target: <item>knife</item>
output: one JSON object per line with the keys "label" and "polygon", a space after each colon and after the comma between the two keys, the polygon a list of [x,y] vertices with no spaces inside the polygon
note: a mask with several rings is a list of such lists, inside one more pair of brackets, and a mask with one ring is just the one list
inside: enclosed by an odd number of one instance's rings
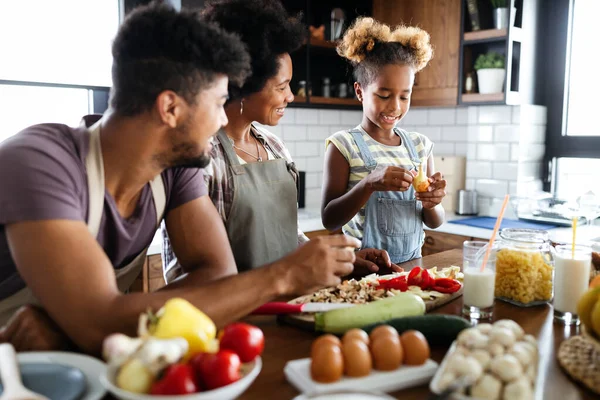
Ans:
{"label": "knife", "polygon": [[291,314],[313,312],[323,312],[337,309],[353,307],[355,304],[345,303],[317,303],[295,304],[291,304],[283,302],[268,302],[253,311],[252,314],[268,315],[285,314]]}

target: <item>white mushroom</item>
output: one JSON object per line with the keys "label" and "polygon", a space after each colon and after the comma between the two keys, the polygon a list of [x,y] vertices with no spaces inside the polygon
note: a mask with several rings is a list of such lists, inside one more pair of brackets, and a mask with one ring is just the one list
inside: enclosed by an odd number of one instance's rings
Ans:
{"label": "white mushroom", "polygon": [[503,346],[499,343],[491,343],[487,348],[492,358],[503,355],[505,351]]}
{"label": "white mushroom", "polygon": [[491,357],[488,351],[481,349],[475,349],[471,354],[472,357],[476,359],[481,366],[482,366],[483,370],[487,369],[491,360]]}
{"label": "white mushroom", "polygon": [[447,389],[449,385],[455,381],[456,377],[453,373],[449,372],[444,372],[441,376],[438,382],[438,390],[443,391]]}
{"label": "white mushroom", "polygon": [[492,325],[488,323],[481,323],[477,325],[476,326],[475,328],[485,335],[489,335],[489,334],[492,329]]}
{"label": "white mushroom", "polygon": [[458,336],[457,339],[458,344],[464,346],[468,348],[472,348],[475,343],[481,342],[482,338],[486,338],[482,333],[475,328],[464,329]]}
{"label": "white mushroom", "polygon": [[451,373],[455,375],[461,375],[461,371],[464,364],[466,360],[465,356],[461,354],[453,353],[448,359],[446,363],[446,373]]}
{"label": "white mushroom", "polygon": [[523,329],[522,328],[519,324],[512,320],[507,319],[503,319],[498,321],[494,323],[493,327],[499,327],[506,328],[512,331],[514,335],[517,340],[521,340],[525,334]]}
{"label": "white mushroom", "polygon": [[526,342],[530,343],[536,347],[537,349],[538,344],[537,340],[533,335],[527,334],[521,339]]}
{"label": "white mushroom", "polygon": [[493,376],[489,374],[483,374],[481,378],[471,388],[471,396],[476,398],[494,400],[499,400],[502,388],[502,383],[498,379]]}
{"label": "white mushroom", "polygon": [[462,376],[466,376],[469,382],[474,382],[480,378],[483,373],[483,368],[475,358],[471,357],[466,357],[466,359],[462,369]]}
{"label": "white mushroom", "polygon": [[491,361],[490,367],[491,371],[503,381],[506,382],[510,382],[520,377],[523,373],[523,368],[519,362],[515,357],[511,355],[506,354],[495,358]]}
{"label": "white mushroom", "polygon": [[527,369],[526,374],[527,378],[528,378],[532,385],[535,385],[536,377],[536,371],[537,369],[535,364],[531,364]]}
{"label": "white mushroom", "polygon": [[532,360],[537,360],[538,350],[537,346],[529,342],[523,341],[516,343],[515,347],[517,344],[524,349],[525,349],[531,354]]}
{"label": "white mushroom", "polygon": [[533,391],[532,387],[527,378],[523,377],[519,379],[506,385],[504,390],[503,399],[508,400],[528,400],[533,399]]}
{"label": "white mushroom", "polygon": [[509,350],[508,354],[515,356],[519,361],[524,368],[525,369],[531,364],[535,357],[535,352],[532,352],[530,347],[528,343],[522,342],[518,342]]}
{"label": "white mushroom", "polygon": [[516,342],[515,336],[511,330],[507,328],[499,327],[494,326],[490,334],[490,343],[498,343],[503,345],[504,347],[509,348]]}

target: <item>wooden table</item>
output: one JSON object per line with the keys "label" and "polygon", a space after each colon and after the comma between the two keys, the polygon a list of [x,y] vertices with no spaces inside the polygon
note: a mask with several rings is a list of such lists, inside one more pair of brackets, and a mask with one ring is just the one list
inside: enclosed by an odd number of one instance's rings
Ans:
{"label": "wooden table", "polygon": [[[543,388],[543,395],[537,398],[566,400],[595,399],[599,397],[568,378],[560,368],[556,359],[556,353],[561,342],[570,336],[579,334],[579,329],[553,324],[553,308],[549,305],[526,308],[517,307],[497,300],[494,309],[494,320],[507,318],[512,319],[521,325],[526,332],[537,337],[539,341],[540,359],[540,367],[538,377]],[[287,361],[309,357],[311,341],[318,335],[289,326],[278,324],[274,317],[255,316],[245,319],[250,323],[257,325],[265,332],[266,345],[263,357],[263,369],[255,382],[239,399],[291,399],[300,393],[285,379],[283,370]],[[435,266],[444,267],[451,265],[462,265],[462,250],[452,250],[428,256],[419,260],[415,260],[403,265],[406,270],[416,265],[421,265],[428,268]],[[395,397],[403,399],[426,399],[430,392],[427,384],[393,393]],[[436,313],[460,315],[462,304],[462,296],[452,302],[432,312]],[[432,350],[432,358],[440,363],[448,349],[435,346]]]}

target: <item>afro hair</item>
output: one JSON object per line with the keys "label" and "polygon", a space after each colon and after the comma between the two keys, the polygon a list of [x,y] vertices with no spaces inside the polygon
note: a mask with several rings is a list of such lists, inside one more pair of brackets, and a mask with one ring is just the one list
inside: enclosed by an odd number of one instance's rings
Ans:
{"label": "afro hair", "polygon": [[155,2],[147,6],[138,7],[129,14],[121,26],[112,46],[113,62],[112,71],[113,85],[110,102],[111,106],[118,114],[126,116],[136,115],[151,109],[160,93],[165,90],[172,90],[193,105],[198,93],[203,89],[210,86],[217,75],[225,75],[234,83],[241,85],[250,73],[250,57],[243,44],[236,35],[226,32],[217,26],[202,20],[197,12],[185,11],[179,12],[169,5]]}
{"label": "afro hair", "polygon": [[306,28],[297,17],[290,17],[279,0],[216,0],[208,3],[202,14],[205,21],[214,22],[227,31],[237,34],[246,45],[251,57],[251,75],[242,87],[230,85],[230,99],[238,99],[263,89],[267,81],[276,75],[279,68],[278,57],[286,53],[290,53],[297,49],[303,44],[306,34]]}
{"label": "afro hair", "polygon": [[377,71],[378,67],[388,64],[399,63],[409,65],[417,72],[423,69],[433,57],[433,50],[428,33],[420,28],[402,25],[392,28],[369,17],[362,17],[357,19],[345,33],[337,49],[338,54],[350,61],[353,66],[356,80],[363,85],[371,82]]}

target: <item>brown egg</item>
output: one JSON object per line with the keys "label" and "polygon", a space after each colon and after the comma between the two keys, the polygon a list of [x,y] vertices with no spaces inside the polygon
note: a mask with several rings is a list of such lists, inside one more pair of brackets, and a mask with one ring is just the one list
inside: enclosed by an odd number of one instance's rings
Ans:
{"label": "brown egg", "polygon": [[371,342],[373,342],[375,338],[379,337],[381,335],[396,337],[398,337],[398,333],[396,329],[391,326],[387,325],[380,325],[371,331],[370,338]]}
{"label": "brown egg", "polygon": [[397,369],[402,364],[404,353],[399,338],[391,336],[381,335],[371,343],[371,351],[374,368],[383,371],[391,371]]}
{"label": "brown egg", "polygon": [[342,345],[342,350],[344,361],[344,374],[351,377],[360,377],[368,375],[372,368],[372,358],[368,346],[360,340],[347,340]]}
{"label": "brown egg", "polygon": [[342,353],[340,347],[331,343],[325,341],[314,347],[311,356],[311,376],[314,381],[322,383],[330,383],[338,381],[341,377],[344,371],[344,362]]}
{"label": "brown egg", "polygon": [[404,358],[404,363],[407,365],[421,365],[426,362],[430,355],[430,349],[427,340],[420,331],[411,330],[403,333],[400,337],[401,344],[403,348]]}
{"label": "brown egg", "polygon": [[342,342],[344,343],[349,340],[359,340],[363,342],[368,346],[370,341],[368,335],[364,330],[360,329],[350,329],[352,330],[347,331],[342,338]]}
{"label": "brown egg", "polygon": [[320,343],[329,343],[333,345],[341,346],[341,342],[340,339],[335,336],[331,334],[326,334],[321,336],[320,336],[316,339],[313,342],[311,346],[311,355],[314,350],[314,348],[320,345]]}

